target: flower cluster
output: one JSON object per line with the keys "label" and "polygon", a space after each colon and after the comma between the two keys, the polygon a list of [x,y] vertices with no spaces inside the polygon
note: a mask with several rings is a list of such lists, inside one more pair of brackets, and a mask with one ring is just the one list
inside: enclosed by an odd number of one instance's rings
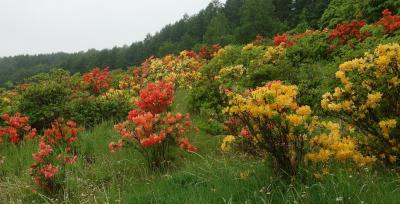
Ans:
{"label": "flower cluster", "polygon": [[74,121],[70,121],[64,124],[63,120],[60,119],[53,122],[51,128],[46,130],[43,137],[41,139],[39,145],[39,150],[35,153],[31,155],[36,162],[31,167],[31,175],[33,176],[36,187],[34,190],[35,192],[39,190],[45,193],[56,193],[60,190],[65,174],[65,166],[73,164],[77,161],[78,157],[75,155],[76,151],[73,144],[76,143],[77,139],[78,130]]}
{"label": "flower cluster", "polygon": [[223,152],[227,152],[231,150],[232,148],[231,146],[232,144],[235,140],[236,139],[235,136],[231,135],[228,135],[224,137],[222,143],[220,147]]}
{"label": "flower cluster", "polygon": [[339,39],[342,45],[346,44],[349,40],[354,39],[361,40],[369,36],[369,34],[367,33],[362,33],[360,32],[361,28],[365,26],[366,22],[362,20],[354,20],[349,23],[338,24],[334,30],[330,33],[329,38],[332,39]]}
{"label": "flower cluster", "polygon": [[398,124],[400,112],[399,72],[400,58],[400,44],[387,44],[385,45],[379,45],[375,50],[374,54],[366,53],[365,57],[352,60],[344,63],[339,66],[339,71],[336,72],[336,76],[343,85],[339,87],[336,87],[334,92],[324,94],[321,103],[321,107],[326,110],[338,115],[349,123],[354,125],[364,136],[362,142],[373,154],[390,162],[394,162],[394,156],[399,156],[400,141],[399,128]]}
{"label": "flower cluster", "polygon": [[161,114],[154,114],[150,112],[145,112],[138,110],[133,110],[129,113],[128,120],[114,126],[115,130],[119,132],[123,139],[115,143],[113,142],[109,144],[109,149],[112,153],[123,147],[125,142],[134,145],[137,150],[143,154],[150,168],[159,168],[165,162],[168,151],[168,147],[175,144],[185,151],[194,152],[198,149],[189,142],[187,138],[182,136],[192,131],[192,123],[189,114],[183,115],[179,113],[174,114],[170,113],[159,115]]}
{"label": "flower cluster", "polygon": [[384,32],[387,33],[392,33],[396,31],[396,30],[400,28],[400,15],[392,15],[392,12],[388,9],[384,9],[386,10],[382,11],[383,17],[376,23],[379,25],[384,27]]}
{"label": "flower cluster", "polygon": [[266,63],[270,63],[275,64],[281,59],[285,56],[286,52],[286,48],[284,46],[280,45],[273,47],[272,46],[268,47],[266,52],[265,53],[263,58]]}
{"label": "flower cluster", "polygon": [[113,79],[108,76],[109,74],[109,67],[105,67],[102,71],[100,68],[96,68],[91,71],[91,72],[84,75],[83,78],[84,83],[86,83],[90,88],[93,93],[98,94],[105,90],[107,90],[110,86],[110,84],[112,80]]}
{"label": "flower cluster", "polygon": [[29,120],[27,117],[23,117],[20,113],[16,113],[15,115],[11,116],[9,114],[5,114],[0,118],[5,121],[3,123],[4,127],[0,127],[0,143],[2,143],[4,135],[5,136],[9,136],[10,141],[14,144],[20,143],[19,142],[23,139],[27,139],[31,138],[31,139],[35,137],[37,132],[35,128],[30,128],[32,127],[28,124]]}
{"label": "flower cluster", "polygon": [[140,90],[144,82],[144,78],[141,75],[141,70],[139,69],[135,69],[132,71],[132,75],[126,75],[119,81],[119,85],[118,86],[120,90],[129,90],[136,91],[136,92]]}
{"label": "flower cluster", "polygon": [[199,72],[203,69],[205,61],[200,59],[198,55],[192,51],[182,51],[178,56],[172,55],[168,55],[163,58],[155,58],[153,57],[148,59],[142,64],[141,68],[145,77],[147,77],[147,81],[156,81],[161,80],[174,82],[178,87],[188,88],[190,89],[193,81],[198,81],[201,77],[201,73]]}
{"label": "flower cluster", "polygon": [[294,45],[295,43],[295,41],[291,39],[290,40],[290,36],[288,34],[284,33],[285,34],[277,35],[273,38],[273,43],[275,46],[279,46],[290,47]]}
{"label": "flower cluster", "polygon": [[174,113],[166,112],[173,100],[173,85],[161,82],[155,84],[151,83],[145,88],[140,91],[140,98],[136,104],[140,109],[135,109],[129,112],[127,120],[120,123],[114,126],[115,130],[120,133],[123,138],[116,143],[112,141],[108,146],[111,153],[127,145],[131,145],[143,155],[146,160],[148,166],[152,169],[158,169],[166,165],[169,148],[173,145],[179,146],[180,148],[189,152],[194,152],[198,149],[188,141],[190,140],[184,136],[194,130],[189,114]]}
{"label": "flower cluster", "polygon": [[[238,118],[241,122],[242,129],[240,134],[244,137],[251,138],[254,142],[268,153],[272,155],[278,166],[276,167],[289,176],[293,176],[297,173],[297,169],[301,162],[304,155],[304,145],[311,121],[311,109],[307,106],[299,106],[296,101],[297,91],[297,87],[292,85],[285,85],[279,81],[272,81],[263,86],[251,91],[247,91],[242,94],[227,93],[230,97],[229,106],[223,110],[232,117]],[[228,149],[226,142],[221,147]],[[226,141],[231,141],[230,136]]]}
{"label": "flower cluster", "polygon": [[221,84],[221,86],[226,87],[224,86],[231,88],[231,89],[235,89],[235,84],[243,77],[246,72],[247,69],[242,65],[236,65],[234,66],[224,67],[220,69],[218,75],[214,77],[216,81],[217,79]]}
{"label": "flower cluster", "polygon": [[174,97],[174,85],[171,83],[167,83],[163,81],[159,81],[155,83],[152,83],[154,82],[149,83],[146,87],[141,90],[140,91],[139,96],[139,100],[135,103],[140,109],[144,111],[148,111],[154,114],[158,114],[167,110],[168,107],[172,104]]}
{"label": "flower cluster", "polygon": [[370,165],[374,163],[376,159],[374,156],[364,156],[358,149],[357,141],[353,137],[347,136],[348,137],[343,137],[340,131],[340,124],[328,121],[330,122],[321,122],[320,124],[323,131],[318,135],[310,139],[310,151],[306,155],[305,159],[317,163],[323,163],[323,165],[327,165],[329,160],[334,159],[344,163],[350,161],[359,166],[363,166]]}

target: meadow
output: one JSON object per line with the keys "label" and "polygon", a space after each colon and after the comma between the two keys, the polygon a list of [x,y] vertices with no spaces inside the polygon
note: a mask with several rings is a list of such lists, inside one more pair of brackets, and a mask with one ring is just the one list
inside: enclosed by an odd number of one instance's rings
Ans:
{"label": "meadow", "polygon": [[400,17],[386,8],[379,20],[372,24],[359,20],[342,23],[331,29],[284,33],[270,39],[259,36],[251,43],[244,45],[208,45],[196,51],[184,49],[181,53],[149,58],[140,66],[127,69],[95,68],[88,73],[76,74],[60,69],[32,76],[14,87],[0,91],[0,203],[398,203],[400,199],[400,140]]}

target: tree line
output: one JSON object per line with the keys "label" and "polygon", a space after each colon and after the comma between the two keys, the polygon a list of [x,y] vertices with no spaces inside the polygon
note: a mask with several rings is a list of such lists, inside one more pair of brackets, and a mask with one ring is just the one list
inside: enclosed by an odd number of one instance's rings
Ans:
{"label": "tree line", "polygon": [[204,45],[218,44],[222,45],[233,44],[242,44],[252,41],[257,35],[261,35],[269,39],[278,33],[289,30],[298,31],[315,28],[330,27],[348,19],[362,18],[372,21],[380,17],[380,11],[384,8],[389,8],[398,14],[400,6],[400,1],[396,0],[266,0],[228,0],[223,4],[217,0],[213,0],[207,7],[196,14],[191,16],[185,15],[177,22],[167,25],[154,35],[148,34],[144,40],[120,47],[100,50],[91,49],[75,53],[58,53],[34,55],[23,55],[0,58],[0,86],[9,86],[29,76],[56,68],[62,68],[73,73],[80,72],[85,72],[94,67],[110,66],[112,68],[125,68],[129,66],[137,66],[150,56],[162,56],[169,53],[176,53],[185,49],[192,49],[197,50]]}

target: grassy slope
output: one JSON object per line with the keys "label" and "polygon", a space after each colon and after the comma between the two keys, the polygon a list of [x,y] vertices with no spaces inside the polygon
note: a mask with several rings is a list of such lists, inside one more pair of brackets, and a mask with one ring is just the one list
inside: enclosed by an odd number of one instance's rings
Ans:
{"label": "grassy slope", "polygon": [[[294,185],[289,185],[273,178],[264,161],[243,155],[221,154],[217,148],[221,137],[207,135],[201,132],[197,135],[192,137],[194,143],[198,145],[200,150],[197,154],[179,153],[172,169],[167,172],[155,174],[147,171],[144,167],[143,159],[134,152],[125,149],[120,152],[112,154],[108,153],[107,144],[111,141],[116,141],[119,137],[112,128],[113,122],[106,122],[92,130],[85,131],[80,137],[81,151],[81,158],[77,165],[69,169],[65,193],[56,200],[51,200],[45,196],[31,193],[31,178],[27,170],[32,162],[31,155],[36,149],[36,145],[31,142],[27,142],[20,147],[7,147],[3,144],[0,150],[0,154],[6,156],[6,161],[0,168],[0,203],[20,202],[24,203],[34,201],[38,202],[93,203],[235,203],[290,203],[294,202],[305,203],[334,203],[338,200],[347,203],[394,203],[400,200],[400,178],[396,173],[362,169],[354,169],[351,174],[337,170],[320,182],[310,181],[298,182]],[[186,93],[181,91],[177,93],[176,103],[173,108],[183,112],[186,108]],[[194,117],[195,122],[202,119]]]}

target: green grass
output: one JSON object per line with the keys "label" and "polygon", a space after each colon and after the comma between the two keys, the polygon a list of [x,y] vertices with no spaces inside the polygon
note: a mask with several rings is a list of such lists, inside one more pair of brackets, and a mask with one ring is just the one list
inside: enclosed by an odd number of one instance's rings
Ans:
{"label": "green grass", "polygon": [[[80,135],[79,142],[79,162],[68,169],[68,174],[65,184],[64,194],[54,198],[32,193],[32,180],[28,170],[33,161],[30,155],[37,149],[37,145],[31,141],[27,141],[19,147],[0,144],[0,154],[6,157],[5,161],[0,167],[0,203],[149,203],[339,203],[398,203],[400,199],[400,177],[397,171],[380,169],[344,169],[338,168],[331,170],[331,174],[319,182],[310,178],[290,184],[277,179],[269,169],[266,161],[243,154],[223,154],[217,150],[222,136],[212,136],[202,132],[196,135],[191,136],[192,142],[199,147],[199,153],[191,154],[178,151],[172,167],[164,172],[155,173],[147,170],[141,155],[127,148],[117,153],[109,153],[107,146],[109,142],[115,141],[120,137],[113,129],[113,122],[109,121],[104,123],[93,129],[85,131]],[[178,91],[173,110],[186,111],[186,92]],[[202,118],[194,116],[194,123],[204,122]]]}

